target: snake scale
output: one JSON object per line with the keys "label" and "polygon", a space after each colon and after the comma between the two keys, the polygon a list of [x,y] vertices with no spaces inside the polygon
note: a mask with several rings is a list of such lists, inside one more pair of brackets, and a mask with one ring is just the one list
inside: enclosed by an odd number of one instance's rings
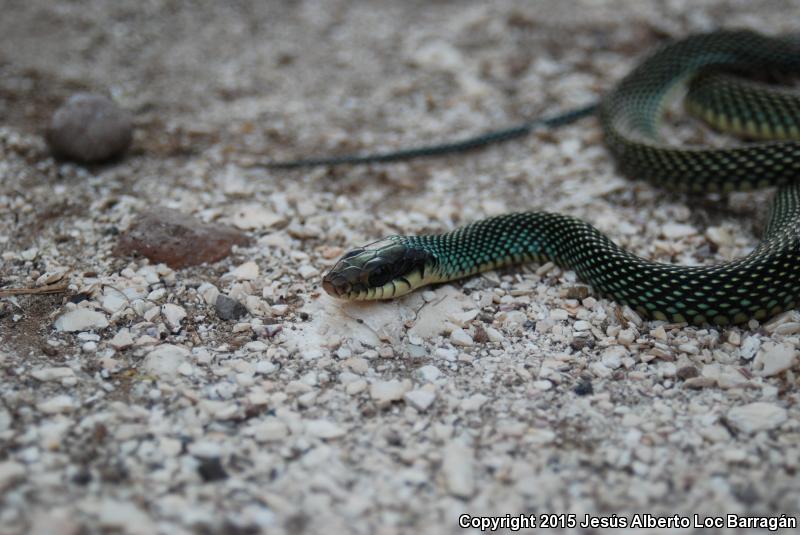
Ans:
{"label": "snake scale", "polygon": [[[275,167],[386,161],[464,150],[522,135],[537,127],[554,127],[594,113],[599,119],[606,145],[621,171],[632,179],[646,179],[666,189],[695,192],[728,192],[777,185],[764,236],[755,249],[744,257],[714,266],[680,266],[649,261],[621,248],[590,224],[568,215],[538,211],[507,214],[484,219],[440,235],[392,236],[346,253],[323,279],[323,288],[332,296],[355,301],[398,297],[426,284],[445,282],[516,263],[550,261],[574,271],[597,292],[637,311],[642,317],[679,323],[730,325],[765,319],[800,305],[800,98],[787,90],[740,77],[744,74],[778,73],[782,75],[800,73],[800,35],[768,36],[745,30],[723,30],[691,36],[666,44],[647,57],[602,98],[599,104],[454,143],[375,155],[337,157],[270,164]],[[688,85],[687,108],[715,128],[746,137],[750,141],[730,148],[674,147],[659,140],[658,127],[674,89]]]}

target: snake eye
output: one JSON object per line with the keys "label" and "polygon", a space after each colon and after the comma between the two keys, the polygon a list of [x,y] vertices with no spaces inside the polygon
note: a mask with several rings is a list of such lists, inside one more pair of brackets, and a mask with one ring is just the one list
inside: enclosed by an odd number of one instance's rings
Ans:
{"label": "snake eye", "polygon": [[392,276],[391,271],[386,263],[382,265],[378,266],[370,272],[368,279],[369,285],[373,287],[380,287],[384,285],[391,280]]}

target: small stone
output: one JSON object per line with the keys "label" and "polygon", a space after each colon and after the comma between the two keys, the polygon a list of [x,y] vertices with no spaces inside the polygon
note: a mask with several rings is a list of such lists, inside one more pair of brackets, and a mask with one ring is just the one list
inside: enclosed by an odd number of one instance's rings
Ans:
{"label": "small stone", "polygon": [[441,371],[436,367],[432,365],[426,365],[421,367],[416,370],[416,374],[419,379],[425,382],[432,383],[436,381],[441,375]]}
{"label": "small stone", "polygon": [[122,293],[112,289],[107,289],[100,302],[101,307],[110,314],[114,314],[123,308],[129,303],[129,299]]}
{"label": "small stone", "polygon": [[604,349],[601,359],[602,364],[607,368],[612,370],[620,367],[622,363],[622,358],[627,355],[627,350],[622,346],[612,346]]}
{"label": "small stone", "polygon": [[612,370],[600,362],[594,362],[589,365],[589,370],[597,377],[602,378],[606,378],[611,376]]}
{"label": "small stone", "polygon": [[573,327],[575,331],[586,331],[591,329],[591,325],[592,324],[587,321],[583,320],[579,320],[574,323]]}
{"label": "small stone", "polygon": [[177,377],[180,366],[186,362],[189,355],[189,351],[182,347],[169,344],[165,344],[157,347],[148,353],[143,362],[143,371],[148,374],[164,379],[171,379]]}
{"label": "small stone", "polygon": [[474,455],[472,450],[466,446],[458,442],[451,442],[444,449],[442,453],[443,460],[442,465],[442,472],[447,490],[454,496],[465,499],[469,498],[475,493]]}
{"label": "small stone", "polygon": [[115,336],[108,343],[115,349],[120,350],[132,346],[134,342],[131,334],[129,329],[122,329],[115,334]]}
{"label": "small stone", "polygon": [[458,328],[453,330],[450,337],[453,344],[460,346],[472,346],[474,343],[472,337],[464,329]]}
{"label": "small stone", "polygon": [[68,367],[52,367],[48,368],[45,368],[32,371],[30,375],[42,382],[53,381],[62,381],[63,379],[74,378],[75,375],[73,370]]}
{"label": "small stone", "polygon": [[761,344],[760,339],[756,336],[748,336],[742,341],[740,349],[740,356],[744,359],[748,360],[753,358],[757,352]]}
{"label": "small stone", "polygon": [[787,411],[783,408],[773,404],[764,402],[755,402],[747,405],[735,407],[729,410],[727,414],[727,419],[733,426],[746,433],[752,434],[761,431],[777,428],[787,420]]}
{"label": "small stone", "polygon": [[57,156],[84,163],[102,161],[121,155],[129,146],[132,140],[132,119],[130,114],[116,105],[113,101],[103,95],[87,93],[77,93],[69,98],[54,114],[46,134],[46,138],[52,152]]}
{"label": "small stone", "polygon": [[486,396],[478,393],[471,396],[462,400],[460,404],[461,409],[468,412],[473,411],[477,411],[490,399]]}
{"label": "small stone", "polygon": [[217,287],[212,284],[206,282],[200,285],[197,290],[207,305],[215,305],[215,304],[220,293]]}
{"label": "small stone", "polygon": [[75,409],[75,402],[73,398],[67,395],[58,395],[54,397],[37,404],[37,409],[42,412],[48,414],[55,414],[69,412]]}
{"label": "small stone", "polygon": [[404,394],[410,389],[410,385],[406,381],[402,382],[394,379],[387,381],[375,381],[370,387],[370,397],[379,404],[388,404],[394,401],[398,401],[402,399]]}
{"label": "small stone", "polygon": [[404,401],[419,411],[422,412],[426,411],[432,404],[436,397],[435,391],[429,390],[424,388],[410,391],[404,394]]}
{"label": "small stone", "polygon": [[25,465],[12,461],[5,461],[0,463],[0,492],[3,492],[8,489],[13,485],[24,478],[26,474]]}
{"label": "small stone", "polygon": [[684,224],[674,223],[667,223],[662,228],[662,234],[665,238],[676,239],[685,237],[697,234],[697,230],[693,226]]}
{"label": "small stone", "polygon": [[247,230],[252,230],[279,226],[286,223],[286,217],[266,209],[262,204],[247,204],[239,207],[227,220],[234,226],[240,229]]}
{"label": "small stone", "polygon": [[779,374],[789,369],[794,365],[797,355],[797,351],[791,343],[782,343],[780,344],[764,344],[754,360],[754,368],[759,371],[760,376],[771,376]]}
{"label": "small stone", "polygon": [[252,428],[253,435],[256,441],[261,442],[271,442],[281,440],[288,436],[289,432],[288,426],[283,422],[276,418],[267,418],[262,422],[255,424]]}
{"label": "small stone", "polygon": [[532,383],[532,386],[538,390],[545,391],[546,391],[552,388],[553,384],[551,381],[547,380],[537,380]]}
{"label": "small stone", "polygon": [[713,387],[717,385],[717,380],[711,377],[693,377],[686,379],[683,384],[685,388],[699,390],[697,389],[709,388]]}
{"label": "small stone", "polygon": [[694,377],[698,377],[700,375],[700,371],[696,367],[692,365],[687,365],[677,369],[676,376],[681,379],[686,380]]}
{"label": "small stone", "polygon": [[107,328],[109,324],[104,314],[87,308],[77,308],[66,313],[59,317],[55,323],[55,328],[60,331],[73,332]]}
{"label": "small stone", "polygon": [[101,532],[121,532],[133,535],[142,535],[156,532],[157,528],[146,513],[132,502],[117,501],[110,498],[105,498],[98,502],[88,502],[87,506],[97,517],[97,522]]}
{"label": "small stone", "polygon": [[225,320],[237,320],[244,316],[248,313],[247,308],[239,302],[222,294],[219,294],[216,301],[215,308],[216,313],[219,318]]}
{"label": "small stone", "polygon": [[199,463],[197,467],[198,472],[204,482],[210,482],[223,480],[228,478],[228,474],[223,465],[219,457],[211,457],[209,458],[200,458],[198,461]]}
{"label": "small stone", "polygon": [[594,392],[592,384],[590,380],[586,378],[584,378],[574,387],[573,391],[579,396],[584,396],[593,394]]}
{"label": "small stone", "polygon": [[171,303],[168,303],[161,306],[161,313],[167,325],[174,334],[179,331],[181,327],[181,322],[186,318],[187,314],[186,310],[182,307]]}
{"label": "small stone", "polygon": [[315,277],[319,275],[319,271],[314,267],[305,263],[298,268],[298,272],[302,278],[307,280],[311,278]]}
{"label": "small stone", "polygon": [[309,434],[318,438],[327,439],[332,439],[340,437],[346,433],[345,430],[335,423],[325,420],[310,420],[306,422],[306,430]]}
{"label": "small stone", "polygon": [[225,275],[227,277],[231,277],[237,280],[256,280],[259,276],[259,266],[252,260],[238,266]]}
{"label": "small stone", "polygon": [[116,256],[125,257],[140,254],[155,263],[163,263],[174,269],[219,261],[229,255],[234,245],[246,246],[250,241],[246,235],[235,229],[215,224],[207,224],[191,216],[163,207],[143,213],[119,239],[113,252]]}

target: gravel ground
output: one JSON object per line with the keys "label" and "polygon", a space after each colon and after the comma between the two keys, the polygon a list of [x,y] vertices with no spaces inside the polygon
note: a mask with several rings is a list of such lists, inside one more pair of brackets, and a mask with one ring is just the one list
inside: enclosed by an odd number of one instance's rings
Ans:
{"label": "gravel ground", "polygon": [[[459,533],[458,515],[573,513],[594,515],[791,514],[800,510],[800,429],[796,368],[800,316],[792,312],[763,325],[717,330],[645,322],[614,303],[593,297],[572,273],[547,265],[504,270],[385,303],[344,306],[321,292],[320,276],[346,248],[390,234],[439,231],[498,212],[544,208],[583,217],[638,254],[676,263],[713,263],[743,254],[757,242],[766,194],[687,199],[619,176],[603,147],[597,122],[591,120],[467,155],[389,165],[270,173],[249,164],[259,159],[391,148],[460,136],[591,101],[627,72],[643,52],[663,39],[718,27],[746,27],[770,33],[799,29],[797,1],[466,1],[138,2],[6,0],[0,24],[0,289],[66,285],[62,293],[12,296],[0,301],[0,533]],[[135,117],[132,151],[114,164],[83,166],[52,160],[41,134],[54,110],[75,91],[106,92]],[[155,208],[244,229],[251,241],[220,262],[175,270],[140,258],[113,256],[119,233]],[[678,115],[667,135],[678,140],[714,137]],[[216,304],[221,293],[247,308],[239,320],[222,320]]]}

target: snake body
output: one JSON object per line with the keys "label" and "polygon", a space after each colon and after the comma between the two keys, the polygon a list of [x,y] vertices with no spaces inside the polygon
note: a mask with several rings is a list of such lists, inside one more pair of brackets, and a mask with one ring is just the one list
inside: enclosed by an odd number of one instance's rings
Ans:
{"label": "snake body", "polygon": [[[567,215],[544,212],[512,213],[485,219],[443,234],[415,236],[392,236],[346,253],[323,279],[324,290],[337,297],[354,300],[395,298],[426,284],[445,282],[516,263],[551,261],[574,272],[601,294],[631,307],[647,318],[683,323],[727,325],[765,319],[800,303],[800,99],[786,92],[736,78],[730,73],[753,72],[800,73],[800,37],[794,36],[770,37],[748,31],[719,31],[691,36],[666,45],[644,60],[605,96],[596,110],[608,148],[624,174],[636,179],[646,179],[668,189],[702,192],[724,192],[778,185],[765,234],[756,248],[748,256],[715,266],[681,266],[652,262],[622,249],[590,224]],[[667,101],[675,88],[689,84],[688,109],[719,129],[762,140],[729,148],[675,147],[659,141],[658,130]],[[595,109],[586,107],[583,115]]]}

